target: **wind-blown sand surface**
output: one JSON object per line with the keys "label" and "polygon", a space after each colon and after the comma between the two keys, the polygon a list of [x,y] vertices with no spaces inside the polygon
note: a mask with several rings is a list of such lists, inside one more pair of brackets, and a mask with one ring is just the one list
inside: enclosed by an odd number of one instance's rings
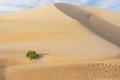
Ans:
{"label": "wind-blown sand surface", "polygon": [[[119,34],[120,36],[120,14],[100,9],[77,6],[61,3],[57,3],[55,4],[41,7],[23,11],[12,13],[0,15],[0,80],[119,80],[120,78],[120,39]],[[35,50],[41,55],[39,59],[35,60],[30,60],[25,57],[25,52],[30,49]]]}

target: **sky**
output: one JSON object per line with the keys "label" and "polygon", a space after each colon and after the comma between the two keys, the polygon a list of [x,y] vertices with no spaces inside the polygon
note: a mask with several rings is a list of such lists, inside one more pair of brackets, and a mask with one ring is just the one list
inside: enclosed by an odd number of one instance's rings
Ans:
{"label": "sky", "polygon": [[59,2],[67,3],[72,4],[84,6],[94,7],[98,8],[102,8],[117,12],[119,12],[120,14],[120,0],[0,0],[0,14],[2,14],[12,12],[21,10],[31,8],[33,8],[49,4],[51,4]]}

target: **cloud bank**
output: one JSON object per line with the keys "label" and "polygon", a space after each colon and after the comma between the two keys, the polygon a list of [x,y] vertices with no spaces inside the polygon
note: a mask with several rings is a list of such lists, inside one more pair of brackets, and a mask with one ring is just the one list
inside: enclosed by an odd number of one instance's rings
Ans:
{"label": "cloud bank", "polygon": [[86,6],[95,7],[99,8],[103,8],[114,11],[119,12],[120,12],[120,0],[0,0],[0,13],[7,13],[9,12],[18,11],[23,9],[32,8],[45,5],[54,3],[59,2],[67,3],[72,4]]}

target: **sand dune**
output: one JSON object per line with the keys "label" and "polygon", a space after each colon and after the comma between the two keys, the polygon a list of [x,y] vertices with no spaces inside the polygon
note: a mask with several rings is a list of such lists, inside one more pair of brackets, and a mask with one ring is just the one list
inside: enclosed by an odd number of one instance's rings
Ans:
{"label": "sand dune", "polygon": [[[42,80],[40,79],[45,80],[65,80],[63,79],[68,80],[119,80],[120,76],[118,75],[120,74],[119,69],[119,64],[120,66],[119,61],[111,61],[109,62],[98,63],[88,64],[90,63],[84,64],[78,64],[64,65],[60,66],[62,65],[56,66],[46,66],[48,67],[44,66],[36,65],[32,66],[18,67],[14,67],[8,68],[6,73],[4,74],[8,77],[5,79],[12,80],[22,80],[20,79],[25,80],[27,79],[32,80]],[[16,70],[15,72],[13,71]],[[113,64],[114,63],[116,64]]]}
{"label": "sand dune", "polygon": [[[12,13],[4,14],[0,15],[0,80],[56,80],[119,80],[120,76],[120,72],[119,71],[120,67],[120,62],[119,58],[120,56],[120,36],[119,38],[120,30],[120,14],[100,9],[85,7],[61,3],[57,3],[55,4],[49,5],[28,10]],[[40,59],[36,60],[30,60],[25,57],[25,52],[30,49],[36,50],[40,55],[42,55]]]}
{"label": "sand dune", "polygon": [[[61,4],[59,3],[54,5],[56,5],[56,7],[69,16],[75,19],[85,26],[87,27],[98,34],[112,42],[115,43],[115,44],[120,46],[120,37],[117,36],[120,34],[120,21],[118,19],[114,19],[114,17],[112,17],[110,16],[115,16],[115,18],[119,18],[120,18],[120,15],[114,14],[109,13],[109,14],[106,12],[108,11],[103,11],[109,15],[110,18],[106,18],[109,17],[105,15],[104,17],[104,14],[102,18],[101,15],[103,14],[98,13],[100,14],[95,14],[99,12],[96,11],[96,13],[92,11],[88,8],[87,10],[87,8],[83,9],[85,8],[80,8],[77,6],[73,6],[66,4]],[[76,15],[73,14],[76,13]]]}

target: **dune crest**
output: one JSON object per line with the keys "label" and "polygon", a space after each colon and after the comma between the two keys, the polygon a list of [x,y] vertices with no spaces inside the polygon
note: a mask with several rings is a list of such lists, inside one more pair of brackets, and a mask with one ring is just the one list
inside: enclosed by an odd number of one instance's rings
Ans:
{"label": "dune crest", "polygon": [[[56,8],[57,8],[64,13],[70,17],[74,18],[75,19],[81,23],[83,25],[93,31],[97,33],[95,34],[98,34],[108,40],[112,42],[113,43],[114,43],[119,46],[120,46],[120,37],[118,36],[120,33],[120,21],[118,19],[115,20],[114,18],[109,20],[108,20],[106,16],[105,16],[101,18],[102,13],[101,15],[99,12],[99,14],[95,14],[98,12],[93,11],[95,12],[91,11],[91,9],[89,8],[84,8],[86,9],[77,6],[73,6],[68,4],[59,3],[57,3],[55,4]],[[114,20],[116,21],[117,20],[119,23],[113,24],[115,23],[111,23],[111,20],[114,21]],[[113,12],[109,13],[110,18],[111,16],[116,16],[117,15],[116,13],[116,15],[110,14]],[[106,14],[108,14],[107,11],[106,12],[105,10],[103,15]],[[120,16],[117,16],[118,17],[120,18]],[[77,13],[76,14],[76,15],[73,14]]]}

